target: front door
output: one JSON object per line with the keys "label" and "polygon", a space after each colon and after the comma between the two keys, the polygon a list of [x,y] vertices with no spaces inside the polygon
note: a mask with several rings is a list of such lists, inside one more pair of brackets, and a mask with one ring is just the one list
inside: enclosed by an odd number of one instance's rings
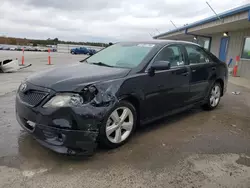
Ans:
{"label": "front door", "polygon": [[227,51],[228,49],[229,37],[225,37],[221,38],[220,48],[219,55],[219,59],[224,62],[226,62]]}
{"label": "front door", "polygon": [[153,61],[161,61],[161,60],[170,62],[171,68],[167,70],[156,71],[154,76],[147,75],[146,82],[144,89],[145,97],[145,103],[148,108],[147,111],[147,117],[152,118],[162,116],[169,111],[180,107],[185,105],[189,95],[189,72],[185,62],[183,53],[181,48],[177,45],[172,45],[166,47],[162,49]]}

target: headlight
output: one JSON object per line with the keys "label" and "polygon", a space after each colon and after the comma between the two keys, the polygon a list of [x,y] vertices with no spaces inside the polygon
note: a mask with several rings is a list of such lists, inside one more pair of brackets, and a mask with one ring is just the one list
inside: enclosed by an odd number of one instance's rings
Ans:
{"label": "headlight", "polygon": [[83,104],[83,98],[78,94],[69,93],[65,93],[63,94],[59,94],[50,99],[43,107],[46,108],[50,108],[63,107],[78,106],[82,104]]}

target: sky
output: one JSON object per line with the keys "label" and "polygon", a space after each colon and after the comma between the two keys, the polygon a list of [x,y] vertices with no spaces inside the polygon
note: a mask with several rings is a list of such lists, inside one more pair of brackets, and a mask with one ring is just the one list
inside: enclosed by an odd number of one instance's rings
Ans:
{"label": "sky", "polygon": [[[78,41],[105,42],[113,42],[131,40],[148,40],[152,38],[151,36],[174,29],[170,21],[171,19],[177,27],[214,15],[212,11],[206,3],[206,0],[0,0],[0,36],[5,36],[27,38],[38,39],[59,38],[59,40]],[[207,0],[218,14],[229,9],[249,3],[250,0]]]}

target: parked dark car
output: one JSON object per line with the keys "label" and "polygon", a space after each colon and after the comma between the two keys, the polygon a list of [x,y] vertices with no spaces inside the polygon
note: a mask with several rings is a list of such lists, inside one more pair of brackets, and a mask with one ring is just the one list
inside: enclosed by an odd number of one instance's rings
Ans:
{"label": "parked dark car", "polygon": [[52,52],[57,52],[57,49],[56,48],[52,48],[51,51]]}
{"label": "parked dark car", "polygon": [[23,47],[19,46],[18,46],[16,50],[18,51],[22,51],[23,49]]}
{"label": "parked dark car", "polygon": [[87,58],[80,63],[41,72],[28,77],[19,87],[16,98],[16,109],[17,119],[23,128],[29,132],[43,145],[59,153],[74,154],[91,154],[98,143],[109,148],[115,148],[125,143],[131,136],[137,125],[145,124],[160,118],[191,108],[197,104],[208,110],[216,108],[225,92],[227,86],[228,72],[226,64],[196,44],[178,41],[157,41],[117,43]]}
{"label": "parked dark car", "polygon": [[88,49],[84,47],[79,47],[81,48],[75,48],[70,50],[70,53],[73,54],[88,54],[89,52],[89,50]]}
{"label": "parked dark car", "polygon": [[88,53],[89,55],[93,55],[97,52],[96,51],[95,49],[88,49],[89,52]]}

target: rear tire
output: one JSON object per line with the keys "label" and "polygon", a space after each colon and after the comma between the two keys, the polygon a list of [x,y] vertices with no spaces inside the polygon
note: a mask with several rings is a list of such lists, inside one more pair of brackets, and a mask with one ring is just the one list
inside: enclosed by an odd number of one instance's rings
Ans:
{"label": "rear tire", "polygon": [[218,82],[216,82],[210,90],[209,92],[209,96],[207,100],[206,98],[206,103],[201,107],[205,110],[211,110],[215,109],[218,105],[220,101],[222,92],[221,84]]}
{"label": "rear tire", "polygon": [[130,103],[126,101],[121,101],[111,109],[104,119],[104,120],[100,128],[99,137],[99,139],[100,145],[106,148],[116,148],[124,144],[129,140],[133,133],[135,129],[137,120],[137,115],[135,107]]}

